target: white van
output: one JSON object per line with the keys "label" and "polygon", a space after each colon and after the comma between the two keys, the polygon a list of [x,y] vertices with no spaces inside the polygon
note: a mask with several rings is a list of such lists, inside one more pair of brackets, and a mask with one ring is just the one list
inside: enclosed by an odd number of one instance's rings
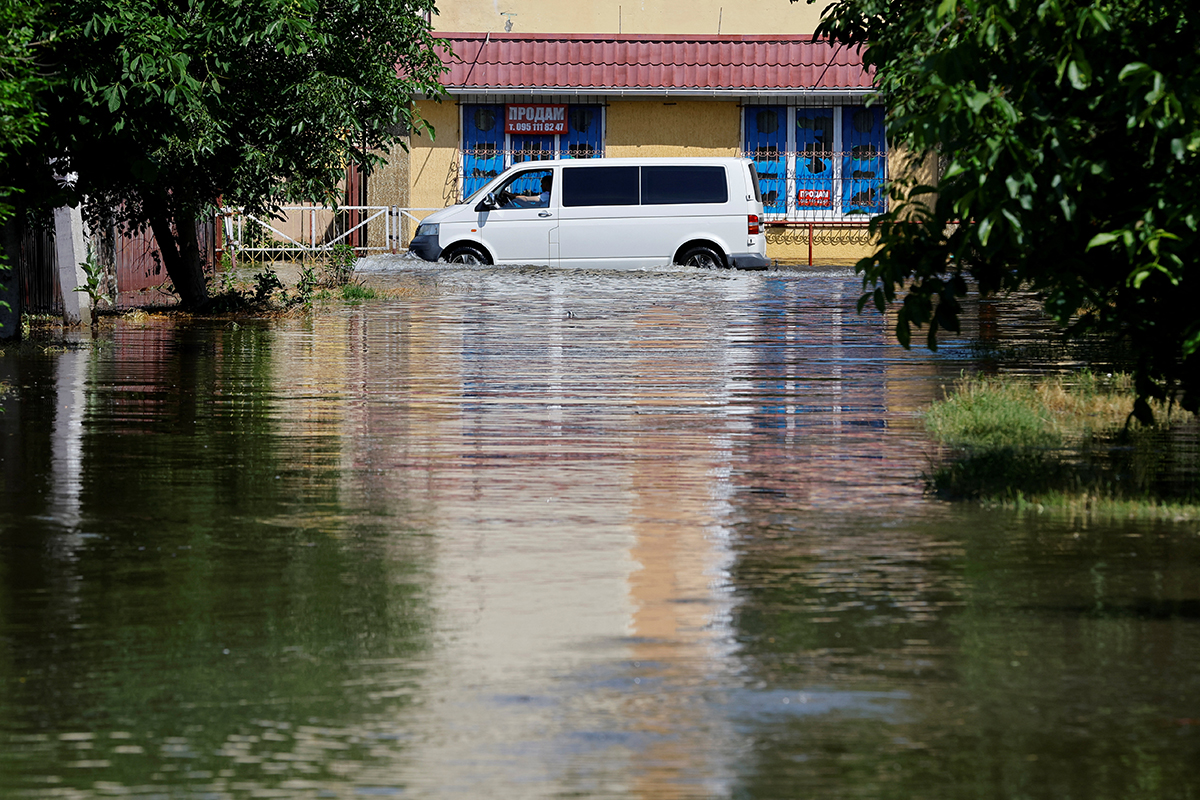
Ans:
{"label": "white van", "polygon": [[492,180],[463,203],[434,212],[421,222],[408,249],[425,260],[500,265],[528,265],[625,269],[672,263],[695,266],[764,269],[769,266],[761,224],[763,206],[754,162],[743,158],[601,158],[521,162]]}

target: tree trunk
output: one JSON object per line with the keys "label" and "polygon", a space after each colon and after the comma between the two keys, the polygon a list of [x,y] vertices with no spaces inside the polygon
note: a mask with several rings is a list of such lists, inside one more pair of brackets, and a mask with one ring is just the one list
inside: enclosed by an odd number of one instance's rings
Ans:
{"label": "tree trunk", "polygon": [[148,213],[150,224],[163,259],[163,263],[179,297],[181,307],[187,310],[203,310],[209,300],[198,244],[196,221],[189,213],[179,214],[172,209],[165,192],[159,197],[147,198],[144,206]]}
{"label": "tree trunk", "polygon": [[203,270],[203,261],[200,254],[196,220],[193,214],[177,215],[175,221],[183,275],[179,278],[172,277],[177,289],[184,278],[190,282],[189,296],[198,297],[198,302],[191,307],[199,309],[207,306],[210,300],[207,289],[207,282]]}

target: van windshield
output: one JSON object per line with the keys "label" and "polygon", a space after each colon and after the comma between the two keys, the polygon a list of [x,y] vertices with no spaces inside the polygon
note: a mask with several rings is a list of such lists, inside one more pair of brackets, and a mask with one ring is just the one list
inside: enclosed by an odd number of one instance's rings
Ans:
{"label": "van windshield", "polygon": [[470,196],[463,200],[461,204],[468,205],[475,203],[481,199],[491,182],[485,184],[478,189]]}

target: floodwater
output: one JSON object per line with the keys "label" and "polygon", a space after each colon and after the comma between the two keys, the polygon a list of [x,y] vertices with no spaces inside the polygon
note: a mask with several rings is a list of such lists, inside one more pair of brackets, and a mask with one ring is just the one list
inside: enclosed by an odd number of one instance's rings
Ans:
{"label": "floodwater", "polygon": [[916,415],[961,371],[979,368],[973,341],[1021,335],[1033,316],[1019,303],[974,309],[964,336],[935,354],[892,345],[887,320],[854,312],[859,282],[848,269],[731,273],[681,269],[612,273],[438,267],[380,258],[363,266],[394,297],[256,323],[125,316],[88,343],[0,350],[0,467],[0,797],[840,798],[1200,798],[1200,532],[1196,523],[1097,523],[936,502],[921,493],[932,448]]}

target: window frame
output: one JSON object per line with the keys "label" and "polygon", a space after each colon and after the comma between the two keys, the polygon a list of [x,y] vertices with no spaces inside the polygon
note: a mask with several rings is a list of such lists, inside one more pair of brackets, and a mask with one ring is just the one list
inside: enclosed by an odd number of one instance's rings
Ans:
{"label": "window frame", "polygon": [[[748,114],[768,109],[785,112],[786,138],[784,145],[784,165],[786,198],[783,212],[764,210],[764,220],[770,222],[829,222],[868,221],[875,213],[847,213],[844,193],[855,178],[846,175],[846,162],[851,157],[844,126],[847,109],[872,110],[881,108],[878,104],[868,105],[864,102],[834,102],[819,105],[811,103],[771,104],[744,102],[741,106],[741,155],[757,162],[755,151],[748,139]],[[796,195],[799,183],[798,176],[804,159],[810,157],[798,151],[797,112],[803,109],[809,109],[832,112],[833,126],[831,149],[826,151],[832,159],[831,207],[805,207],[799,205]],[[877,179],[883,186],[888,180],[888,156],[890,152],[885,122],[882,134],[883,146],[877,158],[882,158],[883,174]],[[881,200],[884,212],[887,207],[887,198],[885,193]],[[760,172],[760,180],[765,176]]]}

